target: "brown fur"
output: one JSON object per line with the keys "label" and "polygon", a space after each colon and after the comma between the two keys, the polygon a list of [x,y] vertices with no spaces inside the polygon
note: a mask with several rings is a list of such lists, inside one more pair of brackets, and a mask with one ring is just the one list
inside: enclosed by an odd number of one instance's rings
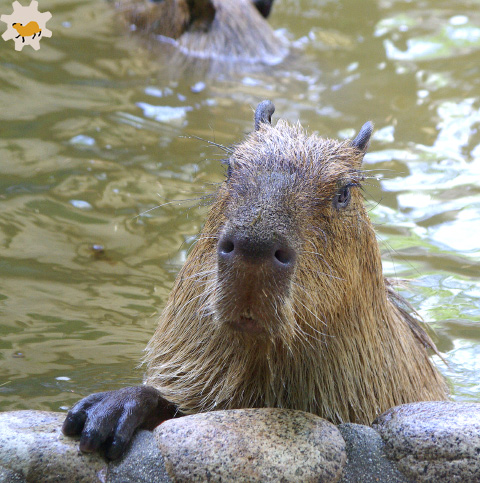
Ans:
{"label": "brown fur", "polygon": [[156,3],[145,0],[121,0],[116,3],[128,23],[135,25],[138,31],[148,34],[159,35],[173,39],[175,44],[184,54],[199,58],[252,63],[260,62],[271,64],[276,63],[286,55],[286,48],[282,41],[276,37],[270,26],[253,5],[251,0],[175,0],[166,0]]}
{"label": "brown fur", "polygon": [[[414,318],[406,312],[402,300],[383,277],[379,249],[374,230],[365,210],[360,187],[352,187],[350,204],[343,211],[333,206],[332,201],[344,183],[360,184],[364,178],[361,169],[363,154],[348,141],[340,142],[307,135],[300,125],[291,125],[281,119],[275,126],[265,123],[233,149],[229,160],[231,175],[220,187],[202,233],[178,276],[155,333],[146,350],[146,384],[156,387],[184,413],[247,407],[278,407],[309,411],[335,422],[371,423],[376,416],[393,406],[413,401],[446,399],[448,393],[445,382],[427,356],[427,347],[436,350],[433,343]],[[245,265],[243,270],[220,272],[217,260],[217,243],[222,234],[231,229],[246,230],[254,238],[262,239],[274,230],[287,239],[298,253],[292,276],[277,280],[266,269]],[[233,330],[231,322],[244,316],[253,318],[260,325],[261,333]]]}

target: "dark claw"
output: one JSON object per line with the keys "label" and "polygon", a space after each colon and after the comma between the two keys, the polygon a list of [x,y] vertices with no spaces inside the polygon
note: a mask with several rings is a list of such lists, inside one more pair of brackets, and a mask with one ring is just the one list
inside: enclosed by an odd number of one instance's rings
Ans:
{"label": "dark claw", "polygon": [[83,429],[88,416],[88,409],[102,400],[107,393],[104,392],[93,394],[83,399],[76,404],[74,406],[68,413],[66,418],[62,426],[62,432],[68,436],[72,436],[80,434]]}
{"label": "dark claw", "polygon": [[100,446],[104,443],[106,438],[103,437],[102,433],[98,431],[93,430],[88,432],[83,432],[80,440],[79,447],[82,452],[93,452],[98,450]]}
{"label": "dark claw", "polygon": [[130,440],[125,440],[121,438],[116,437],[113,441],[109,447],[106,452],[106,457],[111,460],[114,460],[119,458],[125,451],[128,445]]}
{"label": "dark claw", "polygon": [[70,410],[62,426],[62,432],[67,436],[72,436],[76,435],[80,433],[85,423],[86,419],[86,413],[73,414]]}

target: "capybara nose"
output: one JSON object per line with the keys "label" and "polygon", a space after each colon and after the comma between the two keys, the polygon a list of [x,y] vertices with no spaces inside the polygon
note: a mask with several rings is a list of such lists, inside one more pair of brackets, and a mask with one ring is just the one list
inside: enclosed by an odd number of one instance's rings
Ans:
{"label": "capybara nose", "polygon": [[295,262],[296,256],[295,250],[290,246],[287,240],[279,236],[266,240],[258,240],[247,235],[231,234],[228,233],[221,236],[218,242],[218,255],[219,261],[227,266],[234,263],[248,262],[255,263],[260,263],[279,272],[293,268]]}

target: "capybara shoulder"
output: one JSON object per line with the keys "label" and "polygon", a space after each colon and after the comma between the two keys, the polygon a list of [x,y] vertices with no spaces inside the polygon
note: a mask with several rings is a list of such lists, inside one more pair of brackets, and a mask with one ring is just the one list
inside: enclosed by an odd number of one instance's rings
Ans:
{"label": "capybara shoulder", "polygon": [[309,411],[335,422],[352,422],[368,424],[379,414],[393,406],[413,401],[446,399],[448,392],[445,382],[429,358],[427,348],[436,351],[434,344],[383,275],[379,248],[373,227],[364,206],[362,188],[365,179],[362,164],[374,126],[368,121],[353,140],[338,141],[309,134],[298,124],[293,125],[283,120],[272,125],[273,103],[264,100],[255,111],[255,129],[244,141],[228,150],[227,175],[216,195],[202,233],[178,276],[155,333],[148,345],[146,383],[155,387],[184,413],[244,407],[280,407]]}

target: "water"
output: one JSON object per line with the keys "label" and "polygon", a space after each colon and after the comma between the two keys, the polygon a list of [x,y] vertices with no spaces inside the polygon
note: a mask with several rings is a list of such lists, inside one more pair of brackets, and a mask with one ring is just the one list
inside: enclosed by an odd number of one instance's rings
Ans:
{"label": "water", "polygon": [[[197,136],[229,146],[253,128],[252,110],[264,97],[274,100],[279,116],[330,137],[350,137],[370,118],[377,129],[364,165],[370,176],[365,197],[383,249],[385,274],[412,280],[404,294],[436,331],[438,346],[449,363],[438,367],[450,378],[456,401],[480,399],[480,283],[479,279],[480,213],[480,1],[354,1],[277,0],[270,22],[295,48],[288,62],[262,70],[207,77],[200,72],[175,72],[151,49],[120,25],[109,2],[42,0],[39,9],[53,13],[47,27],[54,33],[37,52],[28,47],[16,53],[11,42],[0,41],[0,376],[0,410],[66,408],[82,396],[97,391],[140,383],[143,370],[137,366],[176,274],[202,224],[206,208],[197,204],[222,180],[221,151],[190,136]],[[0,0],[0,14],[11,14],[11,3]]]}

